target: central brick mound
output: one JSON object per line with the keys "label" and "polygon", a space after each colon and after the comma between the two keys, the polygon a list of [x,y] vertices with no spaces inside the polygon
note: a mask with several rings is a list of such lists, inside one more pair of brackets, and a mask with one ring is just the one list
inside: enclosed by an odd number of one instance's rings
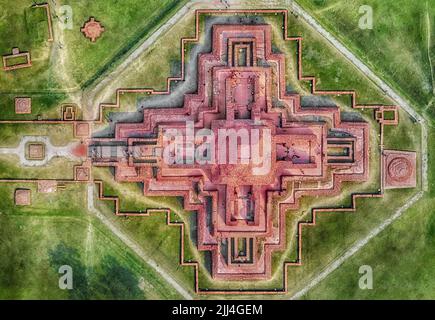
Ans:
{"label": "central brick mound", "polygon": [[[162,108],[144,109],[143,123],[116,123],[114,138],[93,139],[90,144],[89,154],[94,166],[115,166],[115,180],[143,183],[145,196],[183,196],[185,210],[198,212],[197,249],[212,252],[212,278],[224,280],[239,280],[270,279],[272,267],[272,252],[286,248],[285,211],[298,208],[301,196],[332,196],[340,194],[342,181],[364,181],[368,179],[369,124],[365,122],[342,122],[339,107],[301,107],[301,97],[297,94],[290,94],[285,91],[285,55],[271,53],[271,27],[267,25],[213,25],[212,52],[200,54],[198,61],[198,93],[185,95],[183,108]],[[200,133],[204,128],[214,133],[214,148],[207,151],[207,156],[217,155],[224,149],[225,157],[236,161],[208,161],[201,163],[192,160],[192,154],[187,148],[201,149],[203,139],[183,139],[175,143],[172,155],[180,161],[169,162],[163,158],[163,150],[168,147],[165,136],[174,129],[183,137]],[[252,133],[249,138],[258,149],[258,154],[264,161],[255,164],[254,147],[247,153],[235,137],[236,150],[230,150],[231,136],[223,141],[218,140],[221,130]],[[184,147],[185,151],[177,155],[178,146]]]}
{"label": "central brick mound", "polygon": [[384,150],[382,155],[383,159],[383,183],[385,189],[410,188],[416,188],[416,153],[412,152],[391,150]]}

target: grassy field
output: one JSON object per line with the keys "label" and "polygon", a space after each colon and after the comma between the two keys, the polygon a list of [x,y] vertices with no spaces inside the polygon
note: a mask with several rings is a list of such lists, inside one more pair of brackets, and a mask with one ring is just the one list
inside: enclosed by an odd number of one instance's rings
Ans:
{"label": "grassy field", "polygon": [[[413,194],[414,190],[390,191],[384,199],[368,201],[363,205],[359,205],[356,214],[333,214],[320,217],[318,227],[308,230],[304,237],[304,267],[291,269],[289,286],[292,293],[307,283],[310,277],[332,261],[356,241],[388,217]],[[291,34],[304,36],[304,50],[303,63],[305,75],[315,75],[319,80],[319,88],[324,90],[353,89],[357,91],[359,103],[372,103],[391,104],[391,101],[351,64],[344,59],[320,37],[306,26],[303,21],[290,16],[289,24]],[[203,266],[200,271],[200,287],[212,289],[221,288],[232,289],[236,288],[279,289],[282,284],[282,263],[295,258],[294,234],[295,222],[300,219],[309,219],[311,207],[327,205],[349,205],[350,193],[358,190],[375,192],[379,187],[378,155],[376,155],[378,140],[373,137],[372,178],[369,183],[363,186],[350,184],[344,188],[343,194],[339,197],[326,199],[304,199],[301,210],[290,213],[287,220],[289,249],[274,256],[274,279],[270,281],[258,281],[254,283],[228,282],[213,282]],[[162,50],[155,50],[161,43],[174,42],[174,38],[192,34],[192,26],[185,21],[190,21],[191,17],[187,17],[168,34],[164,36],[152,47],[143,54],[131,69],[138,68],[141,72],[137,75],[126,69],[125,76],[120,78],[113,87],[143,87],[164,88],[166,76],[177,74],[177,70],[172,70],[170,66],[179,53],[179,46],[166,47]],[[163,251],[159,261],[173,271],[183,283],[188,283],[191,268],[187,271],[177,270],[170,264],[179,259],[178,242],[179,234],[158,223],[164,223],[164,218],[157,216],[153,218],[137,218],[121,219],[118,224],[140,242],[146,251],[148,245]],[[196,225],[195,214],[184,212],[179,204],[167,204],[166,200],[140,198],[140,190],[137,186],[129,187],[125,184],[115,185],[107,175],[101,178],[108,183],[107,194],[123,195],[121,205],[124,210],[135,210],[147,208],[154,202],[159,207],[163,205],[172,208],[184,222],[194,229]],[[273,25],[273,34],[274,48],[286,54],[288,85],[307,96],[311,95],[306,82],[299,82],[296,77],[296,44],[282,41],[282,16],[266,16],[265,21]],[[386,147],[419,150],[420,146],[419,135],[411,134],[419,131],[419,125],[412,122],[405,113],[400,113],[401,121],[399,126],[386,129]],[[136,109],[137,97],[133,95],[124,95],[121,102],[121,111],[131,111]],[[186,241],[191,257],[204,265],[204,255],[196,253],[193,241]],[[350,111],[349,99],[334,97],[343,110]],[[372,111],[364,111],[362,116],[373,124],[373,128],[377,128],[376,122],[372,120],[373,115]],[[169,59],[164,63],[156,63],[162,54]],[[162,71],[166,70],[168,74],[154,73],[155,67]],[[152,74],[155,76],[142,78],[143,74]],[[376,137],[378,133],[375,129],[371,136]],[[388,209],[377,212],[380,207]],[[328,243],[323,239],[332,239]],[[150,63],[139,63],[146,60]],[[166,231],[168,236],[162,236]],[[133,197],[134,192],[139,196]]]}
{"label": "grassy field", "polygon": [[59,119],[60,115],[60,107],[61,103],[67,99],[67,95],[62,93],[37,93],[24,96],[32,98],[32,114],[25,114],[15,115],[15,105],[14,100],[17,94],[0,94],[0,105],[2,109],[1,116],[1,120],[35,120],[40,116],[44,119]]}
{"label": "grassy field", "polygon": [[[133,0],[123,1],[110,0],[104,1],[64,1],[64,5],[69,5],[73,8],[74,16],[74,23],[72,32],[65,31],[65,40],[67,44],[70,64],[69,68],[73,79],[83,88],[90,86],[97,78],[110,69],[134,47],[152,31],[156,29],[165,19],[186,1],[168,0],[160,1],[156,0],[148,1],[145,7],[142,2]],[[103,24],[106,30],[101,38],[94,44],[84,38],[82,34],[78,31],[86,20],[92,15]]]}
{"label": "grassy field", "polygon": [[0,37],[2,40],[0,43],[0,55],[10,54],[13,47],[17,47],[22,51],[29,51],[32,58],[32,67],[8,72],[0,72],[0,92],[21,91],[27,90],[29,91],[42,90],[52,88],[59,88],[60,84],[51,71],[50,60],[50,53],[52,46],[46,40],[48,37],[47,19],[44,10],[39,8],[30,8],[33,2],[28,0],[16,0],[12,6],[9,1],[3,0],[0,3]]}

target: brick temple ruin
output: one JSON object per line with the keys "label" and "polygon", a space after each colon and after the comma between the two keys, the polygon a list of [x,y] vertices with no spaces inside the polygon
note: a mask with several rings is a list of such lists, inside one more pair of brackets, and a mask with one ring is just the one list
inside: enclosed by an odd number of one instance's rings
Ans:
{"label": "brick temple ruin", "polygon": [[[271,52],[271,27],[267,25],[214,25],[213,30],[213,48],[211,53],[200,54],[198,64],[198,93],[185,95],[183,108],[166,108],[144,109],[143,123],[116,123],[115,138],[92,139],[88,151],[94,166],[114,166],[116,181],[143,182],[145,196],[183,196],[185,210],[196,210],[198,214],[198,249],[212,252],[212,276],[216,279],[266,279],[271,277],[271,256],[273,251],[285,248],[285,212],[289,209],[297,209],[302,196],[326,196],[339,194],[342,181],[365,181],[368,177],[369,126],[366,122],[342,122],[339,107],[301,107],[300,95],[285,93],[285,56]],[[184,152],[181,161],[169,163],[163,159],[166,133],[174,129],[188,137],[186,123],[193,123],[193,135],[207,128],[218,138],[220,129],[232,129],[236,132],[259,130],[257,145],[261,155],[270,155],[269,170],[262,172],[249,158],[253,155],[242,151],[241,143],[237,145],[237,163],[198,163],[188,158],[188,151]],[[218,154],[223,142],[215,140],[215,149],[207,152]],[[199,147],[203,141],[195,138],[191,147]],[[180,142],[186,151],[189,141],[185,138]],[[266,132],[270,132],[270,139],[266,141]]]}

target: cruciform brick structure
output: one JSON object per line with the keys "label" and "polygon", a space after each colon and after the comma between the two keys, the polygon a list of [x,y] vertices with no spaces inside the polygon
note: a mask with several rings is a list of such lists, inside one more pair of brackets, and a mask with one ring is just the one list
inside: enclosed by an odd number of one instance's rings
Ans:
{"label": "cruciform brick structure", "polygon": [[269,25],[214,25],[213,30],[213,48],[211,53],[201,54],[198,61],[198,94],[186,94],[183,108],[161,108],[145,109],[142,123],[117,123],[114,138],[91,139],[89,152],[94,166],[115,166],[115,179],[119,181],[144,182],[144,196],[183,196],[185,209],[197,211],[198,249],[212,252],[212,276],[216,279],[270,279],[272,252],[285,248],[285,212],[290,209],[297,209],[301,196],[332,195],[339,194],[342,181],[365,181],[368,177],[369,126],[366,122],[342,122],[339,107],[302,107],[300,95],[287,93],[285,86],[285,57],[281,54],[273,54],[271,48],[271,31]]}

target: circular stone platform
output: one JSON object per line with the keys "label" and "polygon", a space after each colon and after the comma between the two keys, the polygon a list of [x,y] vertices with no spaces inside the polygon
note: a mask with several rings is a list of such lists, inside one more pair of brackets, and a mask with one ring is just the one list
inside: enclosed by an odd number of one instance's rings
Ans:
{"label": "circular stone platform", "polygon": [[85,36],[87,38],[91,40],[91,42],[95,42],[97,38],[99,38],[101,35],[105,30],[105,29],[101,24],[99,21],[95,20],[95,18],[91,17],[84,25],[81,29],[81,31]]}
{"label": "circular stone platform", "polygon": [[413,171],[411,162],[406,158],[404,157],[397,157],[390,162],[388,166],[388,173],[390,177],[390,178],[396,181],[406,181],[411,176]]}

